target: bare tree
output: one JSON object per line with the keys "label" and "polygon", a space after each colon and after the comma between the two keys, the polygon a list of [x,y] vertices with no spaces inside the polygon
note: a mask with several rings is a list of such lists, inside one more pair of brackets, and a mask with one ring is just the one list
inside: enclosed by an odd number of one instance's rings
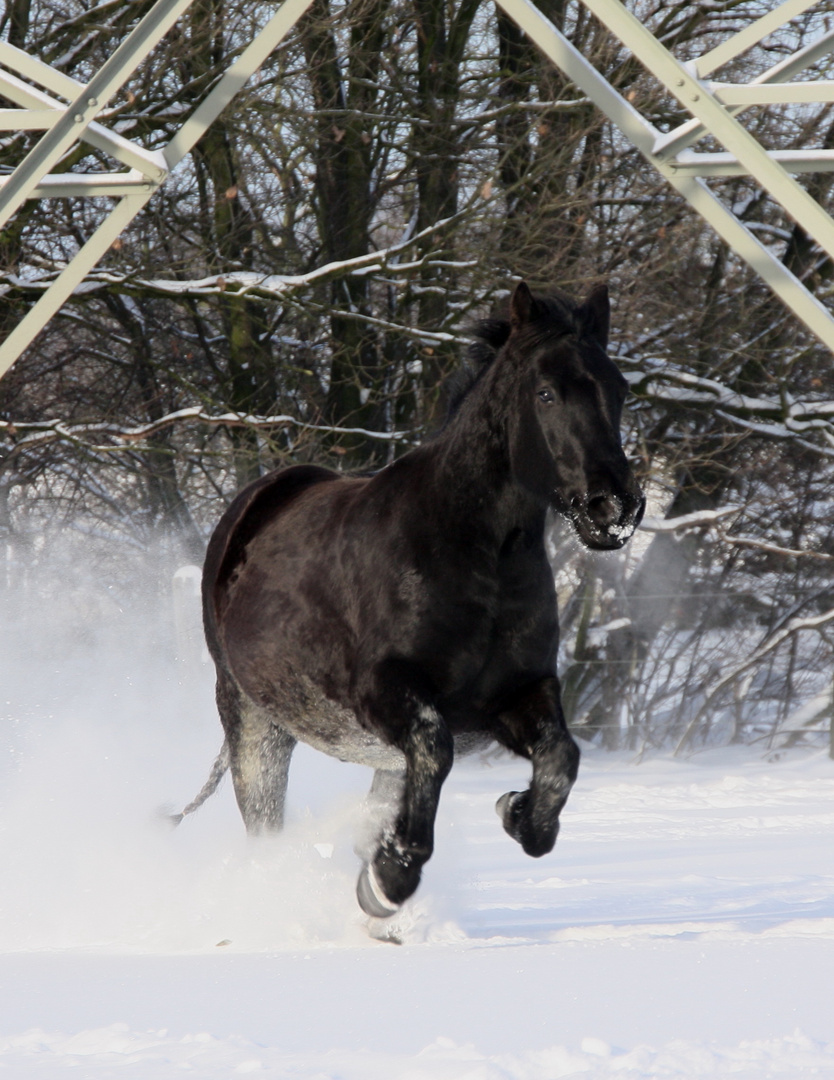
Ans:
{"label": "bare tree", "polygon": [[[634,390],[627,440],[651,494],[653,529],[621,559],[601,563],[580,554],[554,530],[554,559],[564,612],[566,697],[577,730],[608,744],[693,746],[711,738],[818,741],[828,714],[795,719],[797,701],[816,701],[830,681],[828,561],[834,553],[834,522],[825,496],[832,470],[834,379],[829,358],[560,72],[487,0],[315,1],[305,18],[217,122],[0,386],[0,530],[22,550],[47,519],[133,550],[167,545],[168,561],[196,560],[219,508],[242,482],[282,463],[317,460],[338,468],[377,468],[441,423],[440,387],[465,350],[470,320],[494,311],[516,276],[582,294],[593,281],[609,280],[616,307],[611,346]],[[199,0],[124,90],[109,120],[151,149],[160,146],[274,4],[254,10],[236,0]],[[88,6],[79,0],[11,0],[0,22],[0,33],[81,79],[101,63],[147,6],[147,0]],[[98,221],[102,206],[56,200],[26,205],[0,239],[0,335],[7,333]],[[575,0],[542,0],[541,9],[663,131],[681,122],[677,105]],[[830,291],[831,261],[744,178],[717,182],[740,216],[821,296]],[[681,58],[695,57],[751,16],[739,0],[705,4],[631,4]],[[749,111],[745,118],[765,145],[832,144],[830,107]],[[739,75],[767,64],[820,30],[813,10],[733,64]],[[14,166],[32,143],[27,133],[2,138],[3,168]],[[103,155],[89,146],[68,155],[60,168],[105,168]],[[825,206],[831,197],[829,174],[802,180]]]}

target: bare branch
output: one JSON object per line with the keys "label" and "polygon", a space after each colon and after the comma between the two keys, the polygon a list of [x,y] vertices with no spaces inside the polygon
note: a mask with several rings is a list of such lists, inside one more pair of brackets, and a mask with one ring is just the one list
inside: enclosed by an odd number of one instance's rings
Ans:
{"label": "bare branch", "polygon": [[[152,422],[134,427],[126,427],[107,422],[71,424],[58,420],[35,422],[20,422],[0,421],[0,431],[13,439],[13,449],[17,452],[61,440],[81,445],[98,452],[120,449],[124,445],[142,445],[154,434],[178,424],[200,424],[212,427],[245,428],[264,431],[295,425],[299,430],[338,434],[360,434],[368,438],[391,442],[407,442],[415,439],[415,433],[410,431],[372,431],[356,427],[344,427],[310,423],[296,417],[285,415],[262,417],[231,412],[215,415],[205,412],[202,407],[196,406],[167,414]],[[110,443],[96,442],[102,438],[109,439]]]}

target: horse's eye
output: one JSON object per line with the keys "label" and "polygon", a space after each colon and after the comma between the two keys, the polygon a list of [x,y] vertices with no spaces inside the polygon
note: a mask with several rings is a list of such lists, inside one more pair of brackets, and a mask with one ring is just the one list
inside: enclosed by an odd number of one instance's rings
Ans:
{"label": "horse's eye", "polygon": [[544,387],[538,391],[538,395],[539,399],[546,403],[551,403],[555,401],[555,396],[553,391],[549,388]]}

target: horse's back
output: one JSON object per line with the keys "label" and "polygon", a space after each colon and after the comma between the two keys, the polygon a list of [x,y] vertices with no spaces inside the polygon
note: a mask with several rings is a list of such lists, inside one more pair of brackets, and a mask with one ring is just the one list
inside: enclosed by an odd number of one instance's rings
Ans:
{"label": "horse's back", "polygon": [[214,531],[208,545],[203,572],[203,604],[205,628],[210,650],[216,662],[223,661],[217,631],[218,614],[222,609],[224,597],[236,573],[245,561],[247,546],[303,493],[318,484],[342,479],[339,473],[315,465],[298,465],[273,472],[251,483],[238,494],[227,509]]}

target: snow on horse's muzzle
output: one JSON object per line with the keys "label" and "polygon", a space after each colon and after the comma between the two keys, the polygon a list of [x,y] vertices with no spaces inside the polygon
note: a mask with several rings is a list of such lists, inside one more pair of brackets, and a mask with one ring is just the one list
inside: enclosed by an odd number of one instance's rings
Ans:
{"label": "snow on horse's muzzle", "polygon": [[645,497],[641,494],[625,493],[618,495],[606,492],[593,494],[584,498],[575,498],[572,502],[568,515],[581,541],[590,548],[598,550],[615,550],[623,546],[631,537],[642,519],[645,507]]}

